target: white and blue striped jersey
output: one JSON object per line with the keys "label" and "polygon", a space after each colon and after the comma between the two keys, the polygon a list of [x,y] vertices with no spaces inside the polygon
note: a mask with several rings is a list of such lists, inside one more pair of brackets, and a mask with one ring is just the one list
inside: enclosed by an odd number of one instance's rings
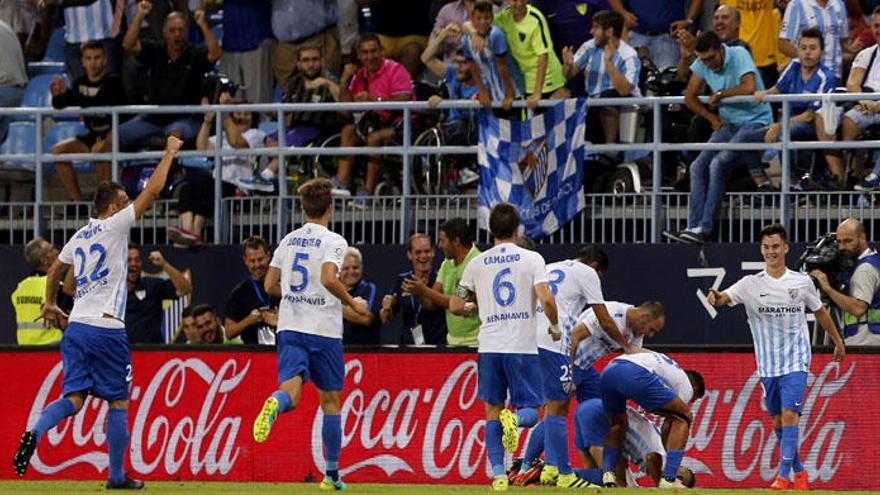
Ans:
{"label": "white and blue striped jersey", "polygon": [[[492,101],[501,102],[506,96],[506,86],[497,62],[496,57],[505,57],[509,72],[512,64],[516,64],[509,55],[508,46],[504,33],[497,26],[492,25],[486,39],[486,46],[480,51],[475,53],[472,47],[471,35],[464,34],[462,38],[462,49],[465,59],[474,62],[478,68],[484,85],[491,95]],[[514,83],[512,91],[514,97],[519,97],[521,93]]]}
{"label": "white and blue striped jersey", "polygon": [[759,377],[776,377],[795,372],[808,371],[811,359],[810,337],[806,319],[805,308],[815,312],[823,306],[818,292],[808,274],[786,270],[785,274],[777,280],[764,271],[744,277],[724,291],[731,299],[730,305],[741,304],[745,306],[754,344]]}
{"label": "white and blue striped jersey", "polygon": [[[600,304],[604,302],[600,280],[597,272],[591,267],[576,260],[567,260],[549,264],[547,270],[549,279],[548,283],[556,301],[560,327],[564,333],[570,333],[577,322],[577,318],[586,305]],[[548,332],[549,323],[540,305],[537,310],[537,343],[539,348],[567,355],[567,346],[563,348],[563,341],[554,341]]]}
{"label": "white and blue striped jersey", "polygon": [[[604,48],[597,47],[594,38],[582,44],[574,54],[574,65],[579,69],[584,71],[586,93],[591,97],[597,97],[606,91],[614,89],[612,82],[607,69],[604,57]],[[641,66],[637,51],[631,46],[622,40],[618,48],[612,57],[612,63],[634,87],[632,94],[622,96],[641,96],[638,85]]]}
{"label": "white and blue striped jersey", "polygon": [[632,407],[627,406],[627,420],[628,425],[624,440],[622,456],[643,470],[647,469],[645,462],[648,454],[656,453],[665,458],[666,452],[663,445],[661,432],[656,425]]}
{"label": "white and blue striped jersey", "polygon": [[[73,308],[69,315],[69,321],[110,328],[122,328],[124,323],[127,294],[127,261],[130,230],[136,219],[134,207],[132,204],[106,219],[91,218],[88,224],[77,231],[62,249],[59,255],[60,261],[71,266],[74,271],[76,288]],[[108,315],[113,318],[107,318],[103,316]]]}
{"label": "white and blue striped jersey", "polygon": [[90,5],[75,7],[65,7],[63,12],[65,21],[65,39],[67,43],[79,43],[110,38],[113,22],[113,13],[110,0],[97,0]]}
{"label": "white and blue striped jersey", "polygon": [[[592,366],[594,362],[613,352],[620,352],[622,349],[619,344],[610,337],[600,325],[593,309],[589,308],[578,317],[577,323],[584,324],[591,335],[579,343],[574,363],[577,366],[584,369]],[[605,306],[620,332],[628,343],[636,347],[642,347],[644,338],[635,336],[632,329],[626,326],[626,312],[634,306],[625,303],[617,302],[606,302]],[[563,339],[565,349],[570,349],[570,335]]]}
{"label": "white and blue striped jersey", "polygon": [[808,27],[818,27],[824,38],[824,51],[823,64],[833,72],[839,80],[841,76],[842,53],[841,38],[848,38],[850,34],[846,8],[843,0],[827,0],[826,6],[822,7],[817,0],[793,0],[787,5],[782,21],[779,37],[790,41],[796,46],[802,30]]}

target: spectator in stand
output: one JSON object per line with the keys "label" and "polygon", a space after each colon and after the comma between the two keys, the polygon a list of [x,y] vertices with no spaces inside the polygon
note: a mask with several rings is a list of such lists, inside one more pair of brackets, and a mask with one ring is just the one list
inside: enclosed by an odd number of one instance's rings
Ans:
{"label": "spectator in stand", "polygon": [[361,315],[348,306],[343,306],[343,322],[344,330],[343,341],[345,345],[380,345],[381,321],[379,315],[381,302],[378,296],[375,284],[364,279],[362,254],[357,248],[349,247],[345,252],[339,280],[345,285],[347,290],[352,297],[360,297],[365,300],[370,311],[367,315]]}
{"label": "spectator in stand", "polygon": [[[713,131],[709,141],[715,143],[741,143],[757,129],[769,125],[772,121],[772,111],[767,103],[750,103],[722,104],[722,99],[729,96],[750,95],[765,89],[751,57],[744,48],[724,45],[716,33],[709,31],[698,36],[695,48],[698,58],[691,66],[691,74],[685,94],[686,107],[711,123]],[[715,218],[719,210],[725,189],[726,172],[745,162],[758,164],[749,168],[760,190],[772,190],[772,186],[764,175],[756,152],[724,150],[720,151],[702,151],[690,167],[690,202],[687,229],[677,233],[663,232],[669,237],[680,242],[703,243],[710,239],[713,231]],[[720,106],[718,116],[710,111],[697,99],[705,82],[714,93],[709,97],[709,107]]]}
{"label": "spectator in stand", "polygon": [[[168,233],[175,246],[183,248],[203,244],[203,232],[207,218],[213,217],[215,185],[213,177],[218,173],[216,164],[212,175],[203,170],[196,169],[188,171],[187,178],[180,186],[178,207],[179,215],[179,227],[168,227]],[[220,148],[224,150],[235,149],[254,149],[262,147],[266,134],[254,126],[254,115],[250,112],[242,112],[223,113],[223,131]],[[222,179],[222,197],[232,197],[237,190],[247,188],[252,189],[261,188],[269,193],[273,190],[271,184],[267,187],[253,182],[254,172],[254,156],[225,156],[220,158],[221,166],[220,174]],[[196,148],[200,151],[209,151],[217,148],[217,136],[209,136],[214,129],[215,112],[206,112],[196,139]],[[222,105],[248,103],[242,99],[235,100],[226,92],[222,92],[218,101]],[[208,106],[208,101],[205,97],[201,103]]]}
{"label": "spectator in stand", "polygon": [[[833,72],[822,64],[824,45],[822,33],[815,27],[803,29],[798,42],[798,58],[791,61],[783,72],[776,85],[765,91],[756,91],[754,97],[756,102],[763,102],[765,95],[782,94],[815,93],[830,93],[835,89],[836,78]],[[834,136],[826,135],[822,120],[817,118],[817,113],[821,105],[821,101],[803,102],[791,102],[790,107],[789,133],[792,141],[834,140]],[[772,143],[779,140],[782,126],[782,122],[777,122],[759,130],[746,142],[761,142]],[[792,178],[797,179],[809,172],[809,167],[798,167],[799,173],[794,174]],[[802,190],[808,185],[799,181],[791,186],[797,190]],[[841,177],[843,170],[832,170],[833,175]],[[789,162],[797,167],[801,161],[794,158]],[[831,166],[832,158],[828,156],[830,152],[826,152],[826,160]]]}
{"label": "spectator in stand", "polygon": [[220,321],[213,308],[210,304],[201,304],[192,308],[192,315],[195,331],[187,336],[187,344],[241,344],[241,338],[229,339],[225,338],[225,329],[220,325]]}
{"label": "spectator in stand", "polygon": [[[751,55],[751,46],[740,37],[740,14],[736,8],[728,5],[722,5],[717,8],[713,15],[713,29],[723,44],[730,46],[744,47]],[[677,73],[679,80],[687,81],[691,73],[690,67],[696,59],[694,49],[696,42],[696,37],[687,29],[679,29],[674,34],[679,43],[680,55]]]}
{"label": "spectator in stand", "polygon": [[220,71],[242,85],[245,97],[255,103],[271,103],[273,96],[273,81],[270,75],[272,68],[272,53],[275,43],[272,32],[272,0],[204,0],[206,8],[213,9],[222,8],[223,35],[222,42],[223,54],[220,60]]}
{"label": "spectator in stand", "polygon": [[456,290],[464,270],[469,262],[481,253],[473,243],[473,235],[466,221],[461,218],[453,218],[441,225],[438,244],[445,257],[433,286],[428,286],[418,278],[413,278],[407,281],[405,290],[421,301],[428,301],[437,307],[446,310],[447,341],[450,346],[476,346],[480,321],[478,316],[460,317],[449,311],[449,300]]}
{"label": "spectator in stand", "polygon": [[38,17],[38,6],[39,2],[36,0],[0,0],[0,17],[13,31],[18,37],[22,50],[25,50],[25,46],[37,23]]}
{"label": "spectator in stand", "polygon": [[[722,5],[731,6],[737,13],[738,34],[741,31],[742,38],[752,49],[752,54],[765,86],[769,88],[775,84],[779,74],[775,55],[777,47],[774,19],[774,0],[721,0]],[[724,36],[716,25],[715,30],[724,41]]]}
{"label": "spectator in stand", "polygon": [[[300,46],[297,55],[297,72],[289,78],[283,98],[284,103],[318,103],[335,102],[339,94],[339,87],[334,77],[324,71],[322,64],[321,49],[310,46]],[[285,115],[286,122],[285,147],[305,147],[323,137],[331,135],[339,130],[339,118],[335,112],[292,112]],[[256,184],[274,185],[279,168],[277,156],[273,156],[265,169],[254,180]],[[266,135],[266,147],[274,147],[279,145],[278,131]]]}
{"label": "spectator in stand", "polygon": [[195,325],[195,321],[192,315],[193,305],[188,305],[181,311],[181,320],[179,325],[172,340],[172,343],[177,344],[186,344],[196,339],[195,334],[197,330]]}
{"label": "spectator in stand", "polygon": [[[23,53],[17,37],[15,33],[8,24],[0,20],[0,51],[4,54],[0,59],[0,107],[14,108],[19,106],[24,95],[24,90],[28,82],[27,74],[25,69]],[[8,131],[10,119],[9,115],[2,115],[0,119],[0,143],[4,142]]]}
{"label": "spectator in stand", "polygon": [[[860,92],[875,92],[880,91],[880,60],[877,56],[880,51],[880,45],[875,45],[864,49],[856,56],[846,83],[847,92],[855,93]],[[851,141],[856,139],[868,128],[880,123],[880,101],[872,100],[861,100],[853,108],[846,112],[841,120],[841,140],[846,141]],[[880,160],[878,160],[873,171],[869,174],[855,186],[856,190],[868,192],[880,189]],[[872,12],[871,27],[875,40],[880,41],[880,5]],[[834,163],[829,162],[829,167],[842,173],[845,169],[842,157],[837,157]],[[861,160],[852,160],[854,168],[861,170],[863,166]]]}
{"label": "spectator in stand", "polygon": [[287,87],[288,79],[296,72],[299,48],[303,46],[315,47],[321,50],[323,67],[331,74],[337,74],[341,65],[339,34],[337,27],[337,2],[330,0],[273,0],[271,18],[272,31],[278,42],[272,57],[272,68],[277,86],[283,88]]}
{"label": "spectator in stand", "polygon": [[[194,105],[200,103],[204,74],[211,71],[214,63],[222,56],[222,49],[206,21],[204,11],[196,11],[195,20],[205,39],[208,48],[190,45],[188,41],[188,18],[180,12],[172,12],[166,17],[163,29],[163,43],[140,41],[139,34],[143,18],[152,10],[152,3],[146,0],[138,2],[137,14],[130,25],[123,41],[123,47],[127,53],[137,56],[139,61],[147,67],[151,82],[146,102],[155,105]],[[159,135],[173,135],[185,141],[192,141],[198,132],[198,121],[193,116],[184,114],[152,114],[138,116],[119,126],[119,145],[124,150],[129,150],[147,137]]]}
{"label": "spectator in stand", "polygon": [[848,39],[850,35],[846,10],[843,0],[791,0],[786,7],[779,35],[778,43],[780,51],[789,57],[797,57],[797,37],[806,27],[818,27],[824,36],[825,55],[822,63],[833,72],[838,79],[842,79],[842,67],[843,55],[848,49]]}
{"label": "spectator in stand", "polygon": [[[162,43],[163,39],[163,28],[165,19],[168,14],[174,11],[188,12],[187,0],[153,0],[152,8],[142,21],[139,37],[142,42]],[[124,53],[121,74],[129,103],[145,104],[149,85],[148,69],[134,56]],[[129,23],[137,16],[139,0],[126,0],[125,17]]]}
{"label": "spectator in stand", "polygon": [[[562,73],[562,66],[554,50],[553,43],[545,16],[536,8],[528,4],[528,0],[508,0],[508,6],[496,15],[494,22],[504,33],[512,56],[518,68],[516,79],[522,81],[517,83],[527,95],[527,108],[536,109],[540,99],[557,98],[565,98],[571,95],[565,87],[566,81]],[[480,42],[475,35],[475,48],[485,46],[485,38],[479,36]]]}
{"label": "spectator in stand", "polygon": [[[583,72],[585,77],[586,93],[590,98],[600,98],[641,96],[638,85],[641,66],[638,55],[632,47],[620,38],[624,21],[619,13],[607,10],[598,12],[593,16],[591,34],[593,38],[580,46],[576,52],[570,47],[563,48],[564,73],[569,80],[579,72]],[[592,107],[588,110],[586,138],[593,143],[613,144],[617,142],[620,120],[620,109],[613,107]]]}
{"label": "spectator in stand", "polygon": [[271,259],[271,253],[265,240],[257,236],[251,236],[242,243],[242,259],[249,273],[248,277],[233,288],[227,300],[225,311],[225,338],[230,339],[240,338],[244,343],[270,345],[275,344],[275,330],[277,326],[279,300],[264,290],[263,282]]}
{"label": "spectator in stand", "polygon": [[660,2],[652,0],[608,0],[612,9],[623,16],[626,28],[630,30],[629,43],[636,49],[643,47],[647,48],[650,59],[657,68],[675,67],[679,56],[679,47],[671,35],[682,29],[689,29],[699,18],[701,12],[703,0],[692,0],[686,11],[687,0],[667,0]]}
{"label": "spectator in stand", "polygon": [[82,59],[81,47],[84,42],[97,41],[104,44],[105,54],[110,72],[119,74],[121,70],[122,52],[120,48],[120,37],[124,14],[124,6],[120,1],[106,0],[49,0],[45,2],[62,6],[65,26],[65,61],[67,70],[73,80],[77,80],[85,75]]}
{"label": "spectator in stand", "polygon": [[367,5],[371,12],[372,23],[386,56],[400,62],[408,71],[412,79],[417,79],[421,72],[421,63],[420,56],[426,46],[432,30],[430,10],[431,0],[359,0],[359,4]]}
{"label": "spectator in stand", "polygon": [[413,267],[409,270],[399,274],[390,293],[384,296],[380,313],[381,322],[384,326],[393,318],[394,314],[402,309],[403,324],[399,342],[402,345],[445,345],[447,333],[444,308],[436,305],[428,298],[415,295],[408,290],[417,280],[420,287],[432,287],[436,284],[437,272],[434,268],[435,251],[430,236],[418,233],[410,237],[407,248],[407,257]]}
{"label": "spectator in stand", "polygon": [[192,287],[191,281],[180,271],[165,260],[158,250],[150,252],[149,261],[168,275],[168,279],[142,276],[143,267],[139,245],[130,244],[128,252],[127,297],[125,308],[126,332],[131,343],[166,343],[161,331],[162,317],[162,300],[174,299],[191,293]]}
{"label": "spectator in stand", "polygon": [[[50,84],[53,108],[62,108],[71,106],[82,107],[125,105],[126,97],[121,78],[116,74],[107,71],[105,51],[105,45],[98,41],[83,42],[82,53],[82,63],[86,74],[76,80],[70,89],[62,76],[56,76]],[[92,115],[83,115],[82,120],[88,129],[86,133],[62,141],[54,145],[51,150],[54,155],[74,153],[101,153],[110,152],[112,148],[111,118],[108,114]],[[72,162],[56,162],[55,167],[69,197],[73,201],[82,201],[82,194]],[[111,164],[107,162],[96,162],[96,168],[99,181],[111,181]]]}
{"label": "spectator in stand", "polygon": [[[368,34],[360,37],[356,49],[361,68],[357,68],[354,64],[346,64],[340,84],[339,102],[400,101],[409,101],[414,99],[413,85],[408,72],[401,64],[386,58],[379,37]],[[347,124],[342,128],[341,139],[341,146],[346,147],[364,143],[371,147],[379,146],[399,135],[402,112],[379,111],[367,112],[357,124]],[[347,196],[351,181],[354,157],[346,156],[339,158],[336,177],[331,180],[334,186],[334,194]],[[357,191],[358,196],[373,195],[378,180],[381,164],[381,156],[371,155],[368,160],[365,188]]]}
{"label": "spectator in stand", "polygon": [[843,74],[849,74],[852,63],[855,57],[862,49],[867,48],[876,44],[873,35],[870,24],[861,7],[857,0],[846,0],[845,4],[847,12],[848,24],[850,32],[850,42],[846,50],[843,55],[843,66],[842,70]]}
{"label": "spectator in stand", "polygon": [[[448,36],[448,32],[434,53],[439,55],[442,62],[447,65],[453,64],[456,52],[461,49],[461,41],[459,35],[461,32],[461,26],[471,18],[474,0],[454,0],[442,6],[437,15],[434,22],[434,26],[428,41],[429,46],[447,27],[454,26],[456,30],[452,32],[455,36]],[[422,54],[422,63],[426,64],[424,53],[428,51],[427,47]]]}
{"label": "spectator in stand", "polygon": [[[19,282],[11,295],[11,302],[15,312],[17,330],[16,335],[18,345],[46,345],[60,342],[62,338],[62,328],[48,327],[39,319],[46,293],[47,275],[49,269],[58,257],[59,253],[57,248],[44,239],[38,237],[27,243],[24,250],[25,261],[31,270],[31,274]],[[57,294],[59,305],[64,311],[69,311],[72,307],[73,301],[68,293],[72,294],[75,289],[72,274],[73,270],[68,270],[70,276],[65,280],[67,292],[63,290],[65,285],[59,285]]]}

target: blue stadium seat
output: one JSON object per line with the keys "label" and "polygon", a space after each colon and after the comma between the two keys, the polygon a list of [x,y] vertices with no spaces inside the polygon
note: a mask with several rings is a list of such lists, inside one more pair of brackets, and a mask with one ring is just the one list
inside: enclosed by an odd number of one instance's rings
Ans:
{"label": "blue stadium seat", "polygon": [[268,135],[277,131],[278,126],[276,121],[266,121],[260,123],[258,127],[263,132]]}
{"label": "blue stadium seat", "polygon": [[59,142],[87,132],[86,126],[80,122],[59,122],[48,128],[43,139],[43,153],[51,153],[51,148]]}
{"label": "blue stadium seat", "polygon": [[41,62],[31,62],[27,64],[27,69],[28,77],[32,78],[39,75],[46,74],[60,75],[65,73],[65,62],[47,61],[43,61]]}
{"label": "blue stadium seat", "polygon": [[[58,74],[42,74],[34,77],[30,80],[25,90],[21,105],[23,107],[36,107],[41,108],[51,107],[52,96],[49,90],[51,82]],[[33,120],[33,115],[19,115],[14,117],[14,120]],[[70,116],[60,116],[55,120],[78,120],[78,116],[72,115]],[[71,83],[67,74],[61,74],[69,86]]]}
{"label": "blue stadium seat", "polygon": [[45,54],[43,60],[45,62],[65,62],[65,55],[64,51],[65,43],[65,28],[62,27],[55,30],[50,36]]}
{"label": "blue stadium seat", "polygon": [[[10,123],[7,137],[0,147],[0,154],[32,154],[36,152],[36,145],[35,124],[32,122],[24,122],[16,121]],[[12,161],[5,161],[4,166],[8,168],[21,168],[34,170],[35,166],[33,160],[25,160],[21,161],[16,160]]]}

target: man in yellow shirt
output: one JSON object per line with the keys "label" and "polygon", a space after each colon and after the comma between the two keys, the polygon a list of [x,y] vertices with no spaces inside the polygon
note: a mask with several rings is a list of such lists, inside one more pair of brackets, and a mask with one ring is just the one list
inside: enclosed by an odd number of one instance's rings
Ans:
{"label": "man in yellow shirt", "polygon": [[749,44],[752,50],[752,55],[766,88],[773,87],[778,77],[776,54],[777,50],[778,27],[774,17],[774,0],[721,0],[720,4],[735,7],[738,11],[741,19],[740,26],[740,37]]}
{"label": "man in yellow shirt", "polygon": [[[17,341],[19,345],[43,345],[61,342],[62,337],[62,330],[56,327],[46,328],[42,322],[37,320],[40,314],[46,292],[47,272],[58,256],[59,252],[52,244],[41,238],[35,238],[27,244],[24,250],[25,259],[33,273],[21,281],[11,296],[11,301],[16,313],[17,335]],[[59,305],[64,309],[69,310],[72,305],[72,300],[61,292],[61,287],[59,287]]]}

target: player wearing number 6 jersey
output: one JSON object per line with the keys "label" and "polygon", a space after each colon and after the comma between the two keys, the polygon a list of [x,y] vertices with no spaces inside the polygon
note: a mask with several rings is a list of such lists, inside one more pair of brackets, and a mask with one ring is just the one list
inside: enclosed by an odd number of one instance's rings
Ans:
{"label": "player wearing number 6 jersey", "polygon": [[323,416],[322,435],[325,460],[325,476],[320,485],[321,490],[343,490],[347,487],[340,478],[338,468],[342,434],[340,415],[340,404],[344,378],[342,304],[347,305],[363,316],[370,311],[362,298],[352,298],[337,275],[342,265],[347,241],[327,228],[332,211],[331,181],[324,179],[312,179],[298,189],[307,219],[306,223],[283,238],[274,252],[264,283],[267,292],[281,298],[276,336],[279,389],[266,400],[253,425],[254,440],[259,443],[265,441],[278,414],[291,411],[299,403],[303,383],[312,380],[318,389]]}
{"label": "player wearing number 6 jersey", "polygon": [[[62,397],[45,407],[35,425],[29,425],[14,456],[13,463],[17,474],[24,475],[41,436],[65,418],[74,415],[81,409],[88,394],[109,401],[106,430],[109,459],[108,489],[143,489],[143,482],[127,477],[123,469],[124,455],[128,447],[127,414],[129,385],[132,375],[129,347],[124,326],[125,306],[127,294],[127,258],[130,230],[136,219],[144,213],[163,189],[171,163],[182,142],[173,136],[168,138],[164,154],[141,194],[131,203],[122,185],[106,182],[99,184],[94,199],[93,218],[69,240],[48,272],[47,289],[42,315],[47,325],[66,329],[61,344],[63,367]],[[68,316],[57,306],[55,288],[72,266],[76,289],[73,308]]]}
{"label": "player wearing number 6 jersey", "polygon": [[[509,203],[500,203],[493,208],[489,220],[490,230],[495,239],[495,246],[473,258],[464,271],[455,295],[450,299],[449,308],[455,315],[468,316],[478,307],[481,324],[478,336],[478,395],[485,404],[487,417],[485,437],[489,460],[494,474],[493,489],[497,491],[507,490],[508,484],[504,463],[504,449],[513,452],[517,448],[519,439],[518,426],[531,427],[537,423],[538,415],[536,408],[542,405],[536,338],[537,322],[535,311],[539,301],[554,333],[560,334],[556,303],[549,286],[545,263],[540,254],[516,246],[520,221],[517,209]],[[509,392],[512,405],[517,409],[516,416],[504,407]]]}
{"label": "player wearing number 6 jersey", "polygon": [[799,432],[798,428],[811,358],[810,340],[805,308],[813,311],[817,321],[835,343],[834,359],[841,362],[845,355],[844,344],[828,311],[823,306],[815,285],[807,274],[791,271],[786,267],[785,258],[789,250],[785,227],[775,224],[763,228],[759,235],[761,252],[766,268],[757,274],[744,277],[722,293],[712,288],[706,302],[715,306],[744,304],[753,338],[758,373],[764,390],[764,401],[779,442],[781,454],[779,471],[770,488],[781,490],[790,488],[789,474],[794,470],[794,489],[805,491],[808,487],[808,475],[798,458]]}

